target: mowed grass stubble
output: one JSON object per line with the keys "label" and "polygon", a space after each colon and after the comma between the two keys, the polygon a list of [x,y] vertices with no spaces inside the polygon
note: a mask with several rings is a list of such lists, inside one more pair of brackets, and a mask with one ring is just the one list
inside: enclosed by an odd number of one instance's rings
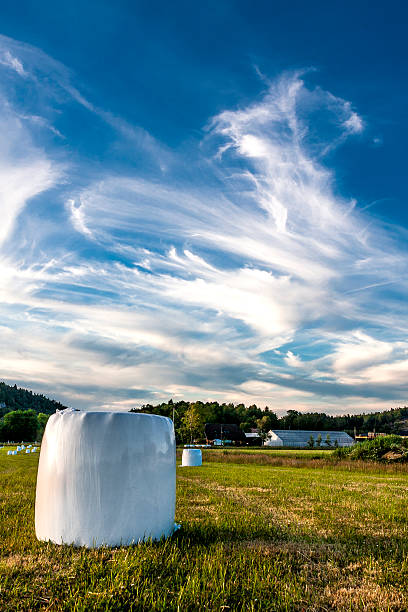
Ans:
{"label": "mowed grass stubble", "polygon": [[88,550],[37,542],[34,532],[35,483],[38,455],[6,456],[3,449],[0,454],[0,609],[5,610],[291,610],[406,610],[408,606],[408,474],[404,467],[333,463],[327,452],[308,460],[304,453],[265,451],[250,453],[205,451],[203,468],[177,468],[177,519],[183,526],[178,533],[166,541],[127,548]]}

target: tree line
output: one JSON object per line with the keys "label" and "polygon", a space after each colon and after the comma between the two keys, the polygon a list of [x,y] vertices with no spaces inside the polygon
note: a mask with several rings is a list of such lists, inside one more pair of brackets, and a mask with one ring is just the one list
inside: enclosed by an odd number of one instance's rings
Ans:
{"label": "tree line", "polygon": [[0,442],[32,442],[41,440],[46,424],[50,415],[42,413],[37,413],[32,409],[7,412],[0,420]]}
{"label": "tree line", "polygon": [[396,408],[380,412],[354,415],[330,415],[314,412],[302,413],[295,410],[288,410],[286,414],[280,417],[267,406],[263,409],[255,405],[247,407],[243,404],[208,402],[197,401],[193,402],[179,401],[175,402],[171,400],[156,405],[146,404],[139,408],[135,408],[130,411],[154,414],[174,418],[176,437],[178,442],[189,442],[193,440],[205,440],[204,427],[205,423],[237,424],[244,432],[248,432],[252,429],[258,429],[263,437],[272,429],[320,431],[319,430],[344,431],[353,436],[355,431],[362,434],[372,431],[388,433],[402,433],[408,429],[408,407]]}
{"label": "tree line", "polygon": [[[353,415],[348,414],[337,416],[314,412],[302,413],[295,410],[288,410],[286,414],[280,417],[267,406],[263,409],[255,405],[246,406],[242,403],[196,402],[176,401],[171,400],[156,405],[146,404],[139,408],[132,409],[133,412],[145,412],[174,418],[177,442],[186,442],[205,439],[204,430],[204,423],[237,424],[245,433],[257,428],[263,437],[270,429],[319,430],[345,431],[351,435],[355,432],[362,434],[372,431],[388,433],[408,433],[408,407],[394,408],[381,412]],[[66,407],[59,402],[28,390],[0,382],[0,441],[32,441],[41,438],[47,416]]]}

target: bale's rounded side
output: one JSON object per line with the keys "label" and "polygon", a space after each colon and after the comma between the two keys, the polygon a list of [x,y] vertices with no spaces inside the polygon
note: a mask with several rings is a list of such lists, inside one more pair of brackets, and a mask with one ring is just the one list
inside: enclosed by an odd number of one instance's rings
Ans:
{"label": "bale's rounded side", "polygon": [[48,420],[41,448],[38,471],[35,512],[35,525],[37,538],[41,540],[91,547],[128,545],[148,538],[157,539],[171,535],[174,528],[175,502],[175,443],[173,422],[169,419],[155,415],[109,412],[87,412],[73,411],[56,413]]}

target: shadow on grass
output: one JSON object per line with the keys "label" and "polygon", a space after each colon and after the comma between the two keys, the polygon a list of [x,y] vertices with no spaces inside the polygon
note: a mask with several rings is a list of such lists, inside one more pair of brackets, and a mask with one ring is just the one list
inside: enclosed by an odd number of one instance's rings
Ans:
{"label": "shadow on grass", "polygon": [[[351,534],[345,531],[343,535],[327,536],[301,532],[295,533],[289,529],[274,526],[256,527],[252,525],[202,523],[200,524],[183,524],[180,530],[171,537],[171,541],[183,550],[193,547],[208,547],[222,543],[231,545],[235,548],[246,547],[262,547],[274,549],[308,551],[319,550],[319,555],[327,558],[332,557],[336,550],[345,564],[356,557],[370,556],[376,559],[392,559],[405,564],[408,554],[408,539],[402,535],[393,535],[391,538],[382,534]],[[151,545],[158,546],[161,544],[157,542]]]}

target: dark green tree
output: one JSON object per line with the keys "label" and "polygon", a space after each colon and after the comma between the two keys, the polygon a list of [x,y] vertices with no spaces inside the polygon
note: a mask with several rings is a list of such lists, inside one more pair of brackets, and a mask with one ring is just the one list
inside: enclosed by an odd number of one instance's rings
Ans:
{"label": "dark green tree", "polygon": [[283,418],[282,416],[282,420],[284,427],[282,428],[287,429],[301,429],[298,425],[299,416],[300,417],[302,417],[301,413],[295,410],[288,410],[286,415]]}
{"label": "dark green tree", "polygon": [[39,413],[37,416],[37,438],[40,439],[42,438],[46,425],[50,415],[47,415],[43,413]]}
{"label": "dark green tree", "polygon": [[32,410],[19,410],[7,413],[2,420],[2,436],[4,441],[7,440],[18,442],[19,441],[26,441],[31,442],[35,440],[37,435],[37,430],[38,424],[36,411]]}

